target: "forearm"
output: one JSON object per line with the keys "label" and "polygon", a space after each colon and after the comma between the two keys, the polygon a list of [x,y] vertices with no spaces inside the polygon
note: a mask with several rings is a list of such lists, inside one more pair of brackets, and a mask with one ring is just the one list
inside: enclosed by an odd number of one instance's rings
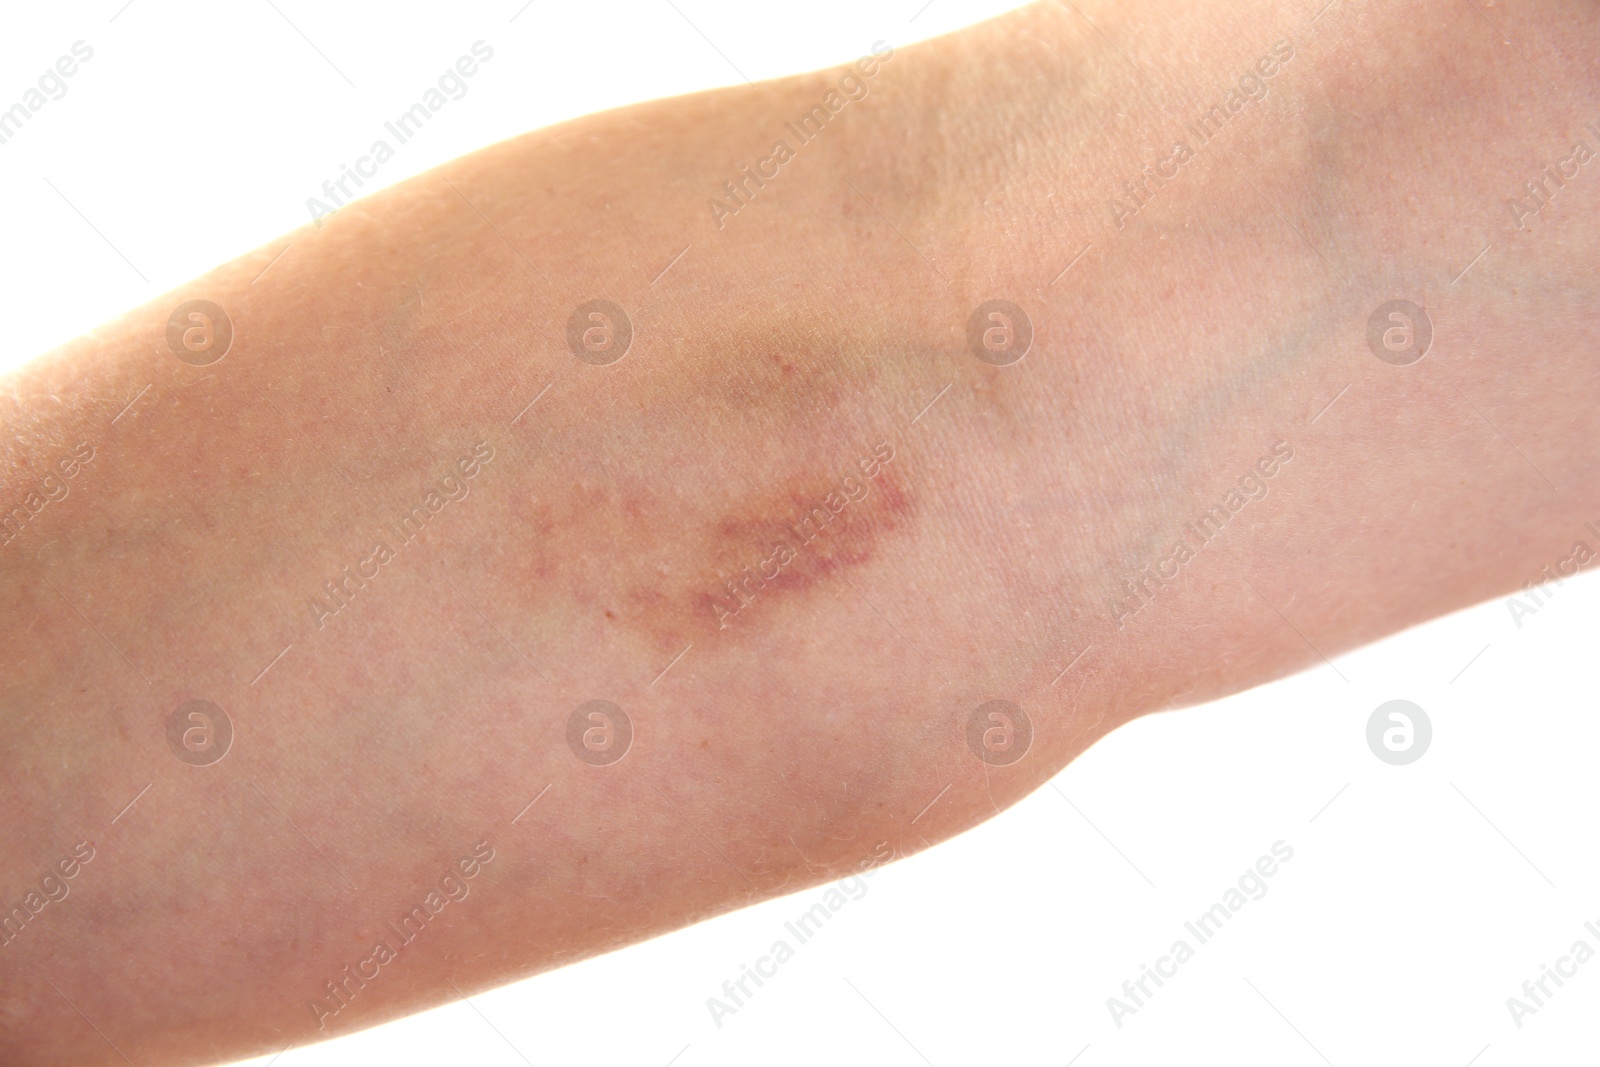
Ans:
{"label": "forearm", "polygon": [[[81,839],[96,857],[0,952],[6,1061],[117,1060],[66,997],[125,1051],[185,1063],[308,1041],[652,934],[948,837],[1024,794],[1129,717],[1231,692],[1536,577],[1600,516],[1593,456],[1596,160],[1518,231],[1504,203],[1596,121],[1594,25],[1585,6],[1551,4],[1519,40],[1562,92],[1519,68],[1470,8],[1324,13],[1316,23],[1207,4],[1117,13],[1046,6],[893,56],[805,143],[787,128],[839,87],[840,71],[600,115],[488,149],[368,199],[219,271],[15,376],[6,498],[22,500],[50,470],[66,489],[0,549],[0,593],[8,620],[0,749],[13,827],[0,845],[8,904]],[[1370,312],[1393,297],[1427,306],[1434,344],[1421,363],[1391,367],[1366,346]],[[190,698],[222,705],[237,735],[221,763],[190,767],[168,749],[166,719]],[[168,347],[168,314],[193,297],[225,307],[237,335],[219,363],[191,367]],[[972,309],[997,297],[1025,308],[1036,336],[1021,362],[991,367],[967,345]],[[594,698],[622,706],[636,733],[624,762],[587,765],[567,746],[569,716]],[[972,711],[993,698],[1027,709],[1034,747],[1011,765],[979,762],[966,744]],[[625,358],[597,367],[568,349],[568,316],[595,298],[626,308],[634,337]],[[1285,38],[1294,53],[1206,143],[1184,129]],[[391,927],[482,841],[495,853],[411,942]],[[1193,157],[1160,183],[1139,175],[1186,137]],[[326,985],[372,958],[379,939],[396,949],[367,982]],[[94,455],[66,480],[57,463],[83,441]]]}

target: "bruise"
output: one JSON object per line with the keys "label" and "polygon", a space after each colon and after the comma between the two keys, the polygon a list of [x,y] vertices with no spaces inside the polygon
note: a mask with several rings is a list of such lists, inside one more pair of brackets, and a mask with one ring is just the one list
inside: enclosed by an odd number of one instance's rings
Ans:
{"label": "bruise", "polygon": [[893,555],[895,545],[908,537],[919,511],[919,498],[908,469],[910,457],[886,439],[872,444],[842,446],[822,460],[765,484],[735,478],[714,489],[705,483],[668,485],[598,474],[519,504],[517,520],[528,526],[534,546],[519,564],[518,581],[534,597],[555,596],[572,604],[580,615],[635,634],[656,652],[672,656],[691,642],[738,639],[790,625],[818,596],[831,597],[852,574]]}
{"label": "bruise", "polygon": [[652,383],[655,393],[673,397],[673,404],[699,421],[731,429],[734,440],[743,436],[737,428],[748,427],[763,436],[796,434],[793,446],[814,438],[825,426],[853,413],[879,416],[895,407],[911,386],[898,339],[827,321],[823,315],[802,316],[787,308],[729,309],[714,333],[673,339],[673,355]]}
{"label": "bruise", "polygon": [[688,614],[695,623],[722,632],[750,622],[764,612],[878,559],[891,535],[903,530],[913,515],[913,497],[901,476],[889,474],[897,453],[887,440],[856,461],[857,468],[833,480],[822,477],[797,477],[717,518],[705,532],[702,557],[706,562],[696,571],[698,590],[687,599]]}
{"label": "bruise", "polygon": [[601,628],[590,636],[633,635],[668,661],[692,642],[742,641],[816,621],[817,612],[837,613],[833,598],[848,594],[855,574],[887,560],[912,537],[921,509],[919,466],[904,434],[905,422],[940,386],[913,346],[853,329],[824,313],[802,314],[776,303],[727,311],[704,334],[660,326],[670,343],[632,366],[637,376],[617,382],[621,398],[563,408],[559,397],[546,411],[538,471],[527,482],[531,496],[514,504],[512,521],[529,533],[523,557],[514,563],[523,592],[537,600],[557,599]]}

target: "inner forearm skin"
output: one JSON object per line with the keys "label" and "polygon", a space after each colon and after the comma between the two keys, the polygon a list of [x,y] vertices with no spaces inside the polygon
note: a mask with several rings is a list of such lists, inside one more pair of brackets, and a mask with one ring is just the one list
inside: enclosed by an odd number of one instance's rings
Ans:
{"label": "inner forearm skin", "polygon": [[[841,83],[842,70],[597,116],[490,148],[352,205],[32,364],[12,379],[3,488],[19,502],[50,472],[65,488],[0,549],[0,602],[11,629],[0,652],[0,779],[11,818],[0,846],[5,907],[84,841],[95,855],[0,948],[0,1059],[18,1064],[206,1061],[301,1045],[926,847],[1013,803],[1128,718],[1230,693],[1534,578],[1600,515],[1594,454],[1597,163],[1581,168],[1533,217],[1507,208],[1599,118],[1595,9],[1556,2],[1496,15],[1555,87],[1523,68],[1470,6],[1419,3],[1286,15],[1279,5],[1044,6],[879,60],[866,88],[739,203],[723,187]],[[225,358],[199,367],[173,354],[167,318],[194,298],[222,306],[235,333]],[[1432,348],[1409,366],[1382,361],[1367,342],[1372,312],[1395,298],[1427,308]],[[168,718],[190,699],[224,709],[234,740],[219,763],[185,762],[168,740]],[[1025,310],[1034,338],[1021,361],[984,360],[968,344],[974,309],[999,298]],[[609,365],[568,348],[568,318],[594,299],[626,309],[632,346]],[[1025,757],[968,746],[993,699],[1025,710],[1033,741]],[[1190,126],[1266,54],[1279,57],[1265,90],[1198,142]],[[573,714],[598,699],[622,708],[630,726]]]}

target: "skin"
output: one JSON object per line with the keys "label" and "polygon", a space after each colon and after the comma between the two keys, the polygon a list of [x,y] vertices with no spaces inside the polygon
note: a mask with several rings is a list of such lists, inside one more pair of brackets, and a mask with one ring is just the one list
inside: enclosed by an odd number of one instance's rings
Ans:
{"label": "skin", "polygon": [[[600,114],[491,147],[356,203],[33,362],[7,379],[0,502],[66,485],[0,549],[0,686],[1,904],[17,904],[84,841],[94,854],[0,951],[0,1062],[200,1064],[278,1050],[372,1024],[923,849],[1013,804],[1122,722],[1255,686],[1439,614],[1539,581],[1600,523],[1595,308],[1600,158],[1582,166],[1536,214],[1525,188],[1600,122],[1600,14],[1591,2],[1342,4],[1316,15],[1254,0],[1040,6],[880,59],[867,88],[736,211],[718,219],[706,203],[841,81],[843,69]],[[1266,89],[1130,213],[1109,204],[1250,67],[1289,39]],[[167,345],[167,317],[191,298],[223,306],[236,334],[221,362],[191,367]],[[594,298],[625,307],[634,337],[621,361],[594,367],[568,350],[567,317]],[[168,747],[167,718],[192,698],[225,708],[235,735],[222,761],[193,767]],[[1434,336],[1421,361],[1395,367],[1368,348],[1367,319],[1392,298],[1425,306]],[[1019,363],[989,366],[968,348],[968,318],[995,297],[1025,309],[1035,338]],[[626,710],[634,740],[620,763],[585,764],[567,744],[568,718],[595,698]],[[968,746],[969,720],[991,699],[1025,709],[1032,746],[985,762]],[[476,447],[476,470],[409,543],[388,529]],[[366,961],[414,906],[428,909],[425,930],[336,1000],[326,984]],[[1237,507],[1204,543],[1187,526],[1242,485]],[[791,524],[819,503],[834,517],[808,544]],[[322,584],[367,569],[338,612]],[[68,479],[60,465],[82,442],[94,452]],[[745,566],[770,575],[729,596]]]}

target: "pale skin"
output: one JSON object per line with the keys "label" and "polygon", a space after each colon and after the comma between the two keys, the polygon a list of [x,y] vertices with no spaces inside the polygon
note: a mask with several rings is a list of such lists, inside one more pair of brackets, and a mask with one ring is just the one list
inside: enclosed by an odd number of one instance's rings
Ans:
{"label": "pale skin", "polygon": [[[210,1064],[345,1033],[930,846],[1013,804],[1122,722],[1243,690],[1442,613],[1539,581],[1600,523],[1596,283],[1600,158],[1580,162],[1573,146],[1600,143],[1600,10],[1575,0],[1476,8],[1468,1],[1288,8],[1255,0],[1037,6],[853,69],[867,89],[802,145],[783,126],[825,100],[846,68],[598,115],[486,149],[356,203],[310,229],[252,286],[283,242],[246,255],[12,374],[4,404],[3,506],[51,495],[0,547],[1,905],[10,910],[51,877],[71,894],[39,906],[0,949],[0,1062]],[[220,362],[192,367],[167,345],[168,316],[194,298],[225,308],[236,335]],[[194,698],[223,707],[235,733],[225,759],[194,767],[168,746],[168,716]],[[596,298],[625,308],[634,336],[621,361],[596,367],[568,350],[567,318]],[[1021,361],[994,367],[968,348],[968,318],[991,298],[1021,306],[1035,335]],[[625,710],[635,735],[621,762],[589,765],[566,742],[573,710],[599,698]],[[1394,366],[1368,347],[1368,318],[1391,299],[1425,307],[1433,341],[1420,361]],[[1034,736],[1020,761],[984,763],[967,744],[974,709],[994,699],[1024,708]],[[1266,56],[1273,74],[1205,145],[1186,127]],[[794,154],[734,212],[706,205],[781,138]],[[427,927],[386,962],[374,948],[419,904]],[[412,542],[388,529],[455,470]],[[834,516],[810,542],[791,527],[815,503]],[[1219,503],[1228,515],[1206,539],[1186,528]],[[729,592],[745,566],[767,577]]]}

